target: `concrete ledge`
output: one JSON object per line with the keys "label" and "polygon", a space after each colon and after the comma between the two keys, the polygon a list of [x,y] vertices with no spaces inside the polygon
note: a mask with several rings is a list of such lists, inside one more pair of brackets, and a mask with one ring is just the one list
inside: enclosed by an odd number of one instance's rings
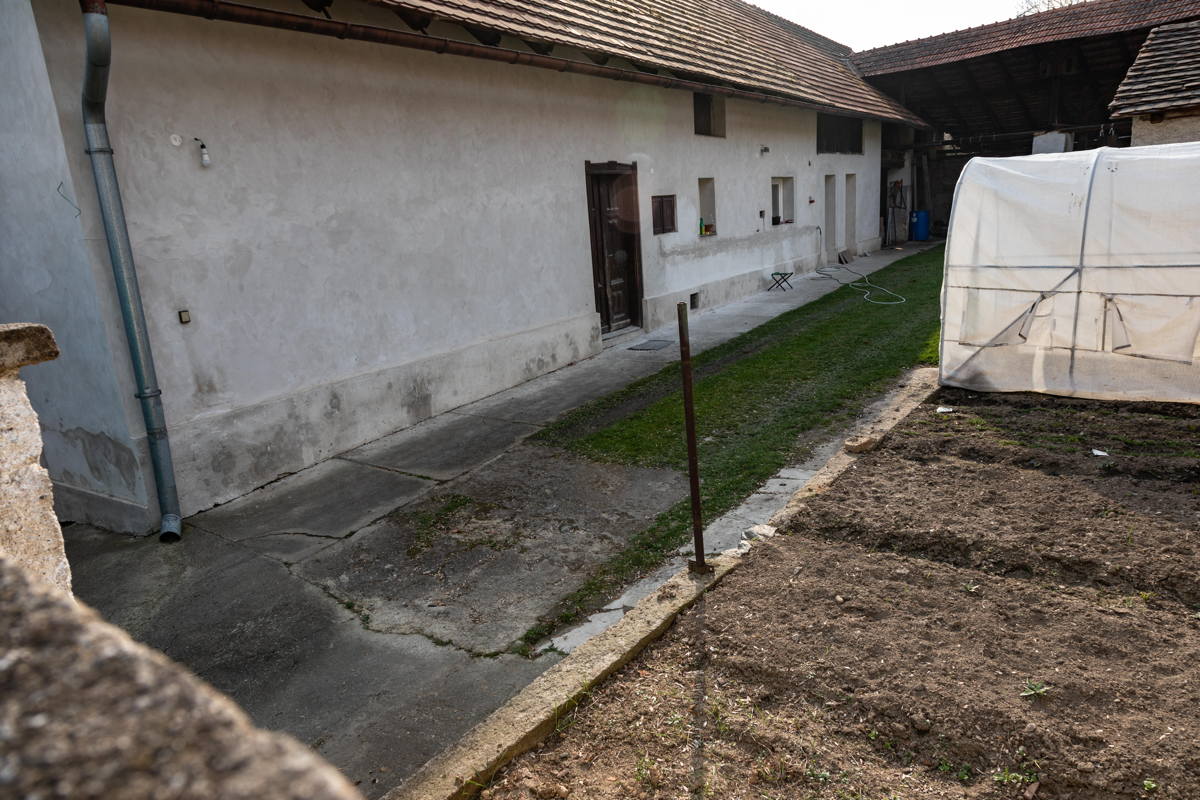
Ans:
{"label": "concrete ledge", "polygon": [[56,359],[60,353],[52,332],[47,326],[33,323],[8,323],[0,325],[0,372],[6,372],[26,366]]}
{"label": "concrete ledge", "polygon": [[580,646],[473,729],[461,741],[438,755],[402,784],[385,795],[383,800],[457,800],[471,797],[485,786],[497,770],[553,733],[563,715],[569,712],[587,691],[622,667],[670,627],[676,616],[738,565],[740,559],[725,556],[710,560],[715,572],[708,576],[694,576],[683,570],[627,613],[619,623]]}
{"label": "concrete ledge", "polygon": [[196,416],[172,424],[172,444],[183,512],[186,517],[248,493],[288,473],[294,472],[444,412],[507,389],[602,351],[596,313],[588,312],[493,340],[477,342],[449,351],[303,389],[284,396]]}
{"label": "concrete ledge", "polygon": [[54,508],[57,518],[64,521],[90,524],[107,530],[138,535],[157,533],[160,516],[157,512],[157,503],[141,504],[59,481],[53,481]]}

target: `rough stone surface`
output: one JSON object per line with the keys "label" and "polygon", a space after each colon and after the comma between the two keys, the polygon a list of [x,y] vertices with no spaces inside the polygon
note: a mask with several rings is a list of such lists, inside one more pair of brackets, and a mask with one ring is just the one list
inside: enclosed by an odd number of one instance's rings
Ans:
{"label": "rough stone surface", "polygon": [[28,323],[0,323],[0,373],[55,359],[59,354],[58,346],[50,329],[43,325]]}
{"label": "rough stone surface", "polygon": [[847,440],[845,444],[845,448],[846,452],[856,454],[868,452],[876,449],[882,441],[882,436],[870,435],[852,438]]}
{"label": "rough stone surface", "polygon": [[9,324],[0,326],[0,554],[14,561],[39,579],[65,592],[71,592],[71,574],[64,550],[62,533],[54,513],[52,487],[48,472],[41,466],[42,440],[38,419],[27,397],[25,386],[18,373],[18,367],[56,358],[58,350],[50,330],[42,325]]}
{"label": "rough stone surface", "polygon": [[0,755],[0,795],[10,797],[131,799],[136,798],[187,798],[346,800],[361,797],[341,774],[288,736],[257,730],[233,703],[160,654],[138,644],[84,606],[30,578],[12,563],[0,558]]}

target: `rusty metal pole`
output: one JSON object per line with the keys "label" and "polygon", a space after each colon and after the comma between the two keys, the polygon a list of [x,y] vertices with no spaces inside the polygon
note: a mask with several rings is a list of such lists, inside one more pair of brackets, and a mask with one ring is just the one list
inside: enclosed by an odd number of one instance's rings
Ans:
{"label": "rusty metal pole", "polygon": [[685,426],[687,446],[695,559],[688,562],[691,572],[702,573],[712,572],[712,568],[706,564],[705,558],[696,431],[693,392],[693,380],[688,323],[688,303],[680,302],[677,306],[680,343],[680,353],[682,373]]}

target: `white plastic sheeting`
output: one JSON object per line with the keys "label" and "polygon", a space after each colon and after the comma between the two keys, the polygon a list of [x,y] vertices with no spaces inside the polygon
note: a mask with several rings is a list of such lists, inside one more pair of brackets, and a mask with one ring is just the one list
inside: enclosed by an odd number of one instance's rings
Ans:
{"label": "white plastic sheeting", "polygon": [[983,391],[1029,391],[1103,399],[1200,402],[1200,142],[1010,158],[976,158],[968,163],[957,186],[947,245],[942,304],[941,384]]}

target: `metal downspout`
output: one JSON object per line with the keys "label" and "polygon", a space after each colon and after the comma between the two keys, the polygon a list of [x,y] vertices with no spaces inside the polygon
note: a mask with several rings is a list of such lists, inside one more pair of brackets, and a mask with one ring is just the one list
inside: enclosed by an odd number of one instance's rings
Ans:
{"label": "metal downspout", "polygon": [[141,404],[161,516],[160,541],[178,542],[181,537],[181,516],[166,424],[128,232],[105,117],[105,104],[111,56],[111,42],[106,3],[102,0],[81,0],[86,44],[86,62],[82,96],[83,119],[87,150],[92,165],[118,298],[137,387],[136,396]]}

